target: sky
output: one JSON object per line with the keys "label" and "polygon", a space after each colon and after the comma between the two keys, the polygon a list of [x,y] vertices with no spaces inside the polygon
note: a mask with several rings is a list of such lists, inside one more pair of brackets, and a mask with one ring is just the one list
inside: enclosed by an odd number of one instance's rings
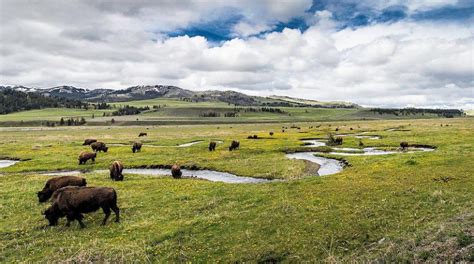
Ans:
{"label": "sky", "polygon": [[118,89],[136,85],[174,85],[191,90],[232,90],[254,95],[282,95],[326,101],[350,101],[364,106],[387,107],[426,107],[474,109],[474,0],[464,0],[239,0],[218,1],[214,0],[119,0],[113,1],[91,0],[0,0],[0,85],[21,85],[40,88],[64,85],[93,89],[98,88]]}

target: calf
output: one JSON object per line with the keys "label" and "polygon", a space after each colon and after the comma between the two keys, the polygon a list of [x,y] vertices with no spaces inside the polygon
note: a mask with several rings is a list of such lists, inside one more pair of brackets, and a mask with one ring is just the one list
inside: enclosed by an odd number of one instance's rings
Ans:
{"label": "calf", "polygon": [[43,189],[37,193],[38,198],[41,203],[47,201],[52,195],[55,191],[63,187],[70,186],[86,186],[87,184],[86,179],[82,178],[83,177],[69,176],[61,176],[59,177],[55,177],[48,180],[47,181]]}
{"label": "calf", "polygon": [[123,164],[119,161],[114,161],[111,166],[110,169],[110,176],[112,180],[119,181],[123,181],[124,176],[123,175],[122,173],[123,169]]}
{"label": "calf", "polygon": [[142,143],[140,142],[135,142],[134,144],[133,142],[132,151],[133,153],[138,152],[140,152],[142,147]]}
{"label": "calf", "polygon": [[84,164],[89,160],[92,160],[94,163],[97,154],[94,152],[95,153],[89,152],[84,151],[82,152],[81,152],[78,159],[79,161],[79,165]]}
{"label": "calf", "polygon": [[91,147],[93,151],[97,152],[104,151],[102,152],[107,152],[108,150],[108,148],[105,143],[101,142],[95,142],[91,144]]}
{"label": "calf", "polygon": [[103,187],[70,187],[64,187],[54,192],[52,205],[42,213],[48,221],[50,226],[54,226],[58,224],[59,218],[66,216],[67,220],[66,226],[69,226],[72,221],[77,220],[82,228],[86,227],[82,221],[83,217],[84,218],[82,214],[93,212],[102,207],[105,217],[102,222],[104,226],[111,213],[111,209],[113,210],[116,216],[115,222],[119,222],[119,209],[117,205],[117,196],[116,192],[113,188]]}

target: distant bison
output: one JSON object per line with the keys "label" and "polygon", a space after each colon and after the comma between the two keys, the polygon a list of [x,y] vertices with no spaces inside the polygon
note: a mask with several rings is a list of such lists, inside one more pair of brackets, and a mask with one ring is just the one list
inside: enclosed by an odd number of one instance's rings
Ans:
{"label": "distant bison", "polygon": [[216,146],[216,142],[212,141],[209,143],[209,151],[215,151]]}
{"label": "distant bison", "polygon": [[138,137],[148,136],[147,135],[147,133],[142,132],[140,133],[139,133]]}
{"label": "distant bison", "polygon": [[95,142],[97,142],[97,140],[95,139],[85,139],[83,145],[90,145]]}
{"label": "distant bison", "polygon": [[92,160],[94,163],[97,154],[95,153],[83,151],[84,152],[81,152],[78,159],[79,161],[79,165],[84,164],[89,160]]}
{"label": "distant bison", "polygon": [[238,141],[233,140],[231,143],[231,145],[229,147],[229,151],[232,151],[240,148],[240,142]]}
{"label": "distant bison", "polygon": [[342,145],[343,141],[343,138],[341,137],[336,137],[334,141],[336,145]]}
{"label": "distant bison", "polygon": [[401,141],[400,146],[402,150],[406,150],[407,149],[409,145],[408,142],[402,142]]}
{"label": "distant bison", "polygon": [[51,227],[58,224],[59,218],[66,216],[67,220],[66,226],[69,226],[72,221],[77,220],[82,228],[86,227],[82,221],[83,217],[84,218],[82,214],[93,212],[102,207],[105,217],[102,222],[104,226],[111,213],[111,209],[113,210],[116,216],[115,222],[119,222],[119,209],[117,205],[117,196],[116,192],[113,188],[103,187],[70,187],[64,187],[56,191],[53,195],[53,201],[51,206],[43,212]]}
{"label": "distant bison", "polygon": [[256,135],[252,135],[254,136],[250,135],[246,138],[249,139],[258,139],[258,136]]}
{"label": "distant bison", "polygon": [[284,131],[286,130],[282,129],[282,133],[286,132]]}
{"label": "distant bison", "polygon": [[107,152],[108,150],[108,148],[105,143],[101,142],[95,142],[91,144],[91,147],[93,151],[97,152],[104,151],[102,152]]}
{"label": "distant bison", "polygon": [[55,177],[48,180],[47,181],[43,189],[37,193],[38,198],[40,203],[41,202],[46,202],[52,195],[55,191],[63,187],[70,186],[86,186],[87,183],[85,179],[81,177],[71,176],[61,176],[59,177]]}
{"label": "distant bison", "polygon": [[274,132],[269,132],[269,135],[272,136],[274,135]]}
{"label": "distant bison", "polygon": [[132,146],[132,151],[133,153],[138,152],[140,152],[142,147],[142,143],[140,142],[134,142]]}
{"label": "distant bison", "polygon": [[110,176],[112,180],[119,181],[123,181],[123,177],[124,178],[122,173],[123,169],[123,164],[119,161],[114,161],[111,166],[110,169]]}
{"label": "distant bison", "polygon": [[181,170],[179,165],[175,164],[174,164],[171,169],[171,173],[173,178],[177,179],[181,178],[182,174]]}

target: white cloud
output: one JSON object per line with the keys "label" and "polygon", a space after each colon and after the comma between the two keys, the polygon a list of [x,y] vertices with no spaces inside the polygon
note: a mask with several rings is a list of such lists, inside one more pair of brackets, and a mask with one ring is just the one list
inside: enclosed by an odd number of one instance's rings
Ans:
{"label": "white cloud", "polygon": [[[328,11],[317,12],[311,20],[314,24],[304,32],[290,29],[269,33],[262,37],[236,38],[215,46],[202,37],[166,37],[159,30],[183,26],[203,19],[212,6],[223,7],[221,3],[206,1],[204,5],[181,1],[159,1],[159,6],[144,0],[128,6],[99,1],[69,1],[53,10],[51,5],[54,1],[36,2],[4,1],[0,6],[0,83],[43,87],[66,84],[89,88],[122,88],[139,84],[171,84],[194,90],[217,89],[229,89],[264,95],[275,93],[324,100],[344,100],[366,105],[389,106],[421,106],[472,107],[474,100],[473,34],[469,26],[455,23],[421,23],[402,21],[390,24],[376,24],[354,29],[337,30],[337,24]],[[245,19],[233,29],[242,36],[249,36],[262,31],[277,17],[288,19],[308,8],[308,1],[285,1],[283,7],[273,7],[270,1],[232,1],[227,4],[245,14]]]}

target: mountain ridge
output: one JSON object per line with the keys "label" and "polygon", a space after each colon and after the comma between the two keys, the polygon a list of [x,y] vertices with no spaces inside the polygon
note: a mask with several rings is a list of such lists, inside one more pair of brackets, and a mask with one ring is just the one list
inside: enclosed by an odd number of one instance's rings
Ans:
{"label": "mountain ridge", "polygon": [[195,102],[206,101],[218,101],[241,106],[290,106],[297,107],[302,106],[311,107],[334,108],[358,108],[358,105],[348,102],[323,102],[312,100],[281,96],[272,96],[268,97],[252,96],[239,92],[229,90],[223,91],[216,90],[198,91],[193,91],[170,85],[137,85],[122,89],[116,89],[118,90],[100,88],[96,89],[89,89],[65,85],[45,88],[34,88],[23,86],[0,86],[0,89],[9,89],[18,90],[24,92],[31,92],[40,94],[44,96],[56,97],[93,102],[125,102],[129,101],[162,98],[172,98]]}

